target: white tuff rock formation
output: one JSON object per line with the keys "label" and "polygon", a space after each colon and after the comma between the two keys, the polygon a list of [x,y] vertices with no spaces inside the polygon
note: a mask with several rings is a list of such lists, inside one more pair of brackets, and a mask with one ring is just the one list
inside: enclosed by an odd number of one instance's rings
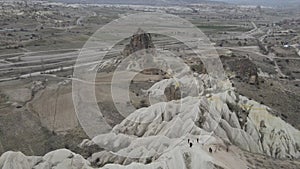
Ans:
{"label": "white tuff rock formation", "polygon": [[[207,88],[197,96],[189,96],[167,102],[157,102],[146,108],[142,108],[135,111],[119,124],[115,126],[110,133],[97,136],[91,140],[85,140],[80,146],[85,148],[96,144],[105,150],[93,154],[87,159],[66,149],[53,151],[47,154],[43,157],[27,157],[19,152],[8,152],[3,154],[0,159],[0,168],[7,169],[25,169],[29,168],[40,169],[93,168],[90,166],[98,166],[106,169],[125,168],[170,168],[174,169],[178,168],[195,169],[200,167],[204,169],[221,168],[233,169],[247,168],[247,162],[242,160],[238,153],[241,149],[256,153],[263,154],[278,158],[296,158],[300,157],[299,143],[300,143],[300,132],[279,118],[270,113],[270,108],[238,94],[233,89],[229,87],[225,90],[219,90],[217,85],[209,85],[213,88]],[[167,85],[163,82],[159,82],[147,91],[152,93],[156,99],[155,94],[162,94],[156,91],[163,90]],[[190,87],[183,82],[190,82],[187,80],[180,81],[182,87]],[[223,82],[223,86],[231,86],[230,82]],[[188,144],[188,140],[194,145]]]}

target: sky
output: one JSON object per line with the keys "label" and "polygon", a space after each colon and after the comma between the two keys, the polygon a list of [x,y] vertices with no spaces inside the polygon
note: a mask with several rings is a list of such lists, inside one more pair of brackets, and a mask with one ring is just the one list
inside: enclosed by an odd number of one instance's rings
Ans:
{"label": "sky", "polygon": [[216,1],[220,1],[224,2],[240,4],[252,5],[256,5],[273,6],[279,6],[277,7],[284,6],[300,5],[300,0],[214,0]]}

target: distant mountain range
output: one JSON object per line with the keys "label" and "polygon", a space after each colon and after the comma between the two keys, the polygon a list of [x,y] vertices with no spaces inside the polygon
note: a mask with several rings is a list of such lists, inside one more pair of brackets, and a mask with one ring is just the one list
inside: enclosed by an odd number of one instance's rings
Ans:
{"label": "distant mountain range", "polygon": [[151,1],[147,0],[48,0],[51,1],[57,2],[72,3],[79,3],[86,4],[84,3],[102,4],[124,4],[141,5],[176,5],[185,4],[201,3],[210,2],[210,0],[149,0]]}
{"label": "distant mountain range", "polygon": [[105,4],[123,4],[144,5],[178,5],[182,4],[183,5],[199,3],[221,2],[243,5],[260,5],[264,6],[281,7],[295,7],[299,6],[300,8],[300,0],[150,0],[152,1],[146,0],[48,0],[51,1],[55,2],[74,3],[79,3],[86,4],[84,3]]}
{"label": "distant mountain range", "polygon": [[44,0],[46,1],[59,2],[68,3],[72,3],[91,4],[122,4],[141,5],[186,5],[190,4],[209,3],[225,3],[220,0]]}

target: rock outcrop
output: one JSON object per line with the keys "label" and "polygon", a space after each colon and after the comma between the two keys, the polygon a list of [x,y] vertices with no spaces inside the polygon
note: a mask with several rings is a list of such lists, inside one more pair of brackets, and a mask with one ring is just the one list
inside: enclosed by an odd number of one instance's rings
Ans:
{"label": "rock outcrop", "polygon": [[255,64],[251,62],[252,61],[247,58],[242,58],[244,59],[232,60],[226,61],[226,64],[229,66],[230,70],[236,73],[236,77],[243,81],[253,85],[258,85],[259,81],[258,80],[258,70]]}
{"label": "rock outcrop", "polygon": [[[121,62],[124,62],[124,58],[126,63],[126,68],[122,68],[125,69],[132,69],[136,67],[138,70],[140,67],[144,68],[139,71],[143,71],[145,69],[142,65],[146,64],[150,65],[153,61],[153,57],[156,56],[156,52],[154,44],[152,40],[151,34],[149,33],[144,32],[143,30],[139,28],[136,33],[132,36],[131,35],[130,40],[121,53],[121,55],[118,55],[101,61],[97,67],[97,71],[102,72],[109,72],[113,71],[119,66]],[[131,60],[126,60],[129,56]],[[152,69],[154,72],[157,70],[153,69]],[[149,67],[147,68],[151,68],[153,67]],[[149,73],[151,72],[146,72]]]}
{"label": "rock outcrop", "polygon": [[[126,45],[123,51],[123,55],[126,56],[128,56],[136,52],[141,50],[145,50],[148,52],[153,52],[156,50],[153,50],[154,49],[154,45],[152,41],[152,37],[151,37],[150,33],[148,33],[144,32],[140,27],[135,34],[131,37],[130,42],[128,45]],[[149,50],[147,50],[148,48]],[[153,49],[151,50],[149,49]]]}
{"label": "rock outcrop", "polygon": [[0,168],[5,169],[50,169],[54,168],[59,169],[69,169],[82,168],[86,169],[91,168],[89,162],[85,160],[82,156],[71,152],[71,151],[65,149],[61,149],[51,152],[47,153],[46,155],[42,157],[32,156],[26,156],[20,152],[7,152],[2,155],[0,159]]}

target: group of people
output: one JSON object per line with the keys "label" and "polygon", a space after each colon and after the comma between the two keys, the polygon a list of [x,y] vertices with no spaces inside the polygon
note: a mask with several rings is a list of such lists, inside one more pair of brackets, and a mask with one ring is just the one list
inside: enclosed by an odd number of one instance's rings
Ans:
{"label": "group of people", "polygon": [[[190,139],[188,139],[188,143],[191,148],[193,145],[193,144]],[[197,143],[199,143],[199,138],[196,139]]]}
{"label": "group of people", "polygon": [[[193,145],[193,142],[189,139],[188,138],[188,143],[190,147],[191,149]],[[209,153],[213,153],[213,151],[212,147],[208,147],[210,148],[208,149]],[[229,150],[229,145],[226,145],[226,152],[230,151]],[[199,143],[199,138],[198,139],[197,137],[196,142]],[[217,148],[216,147],[215,151],[216,153],[217,149],[218,149],[221,147]]]}

